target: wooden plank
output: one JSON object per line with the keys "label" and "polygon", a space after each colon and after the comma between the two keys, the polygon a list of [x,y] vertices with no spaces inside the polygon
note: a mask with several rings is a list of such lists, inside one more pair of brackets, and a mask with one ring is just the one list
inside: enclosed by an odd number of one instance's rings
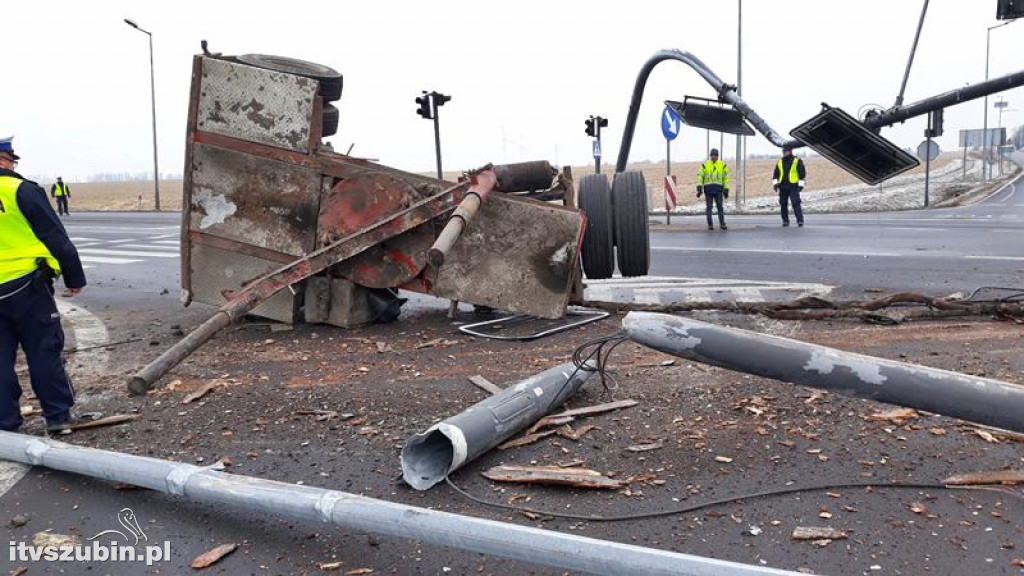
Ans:
{"label": "wooden plank", "polygon": [[1001,485],[1015,485],[1024,483],[1024,470],[1005,470],[1003,471],[997,471],[970,473],[951,476],[942,481],[942,485],[953,486],[990,485],[996,484]]}
{"label": "wooden plank", "polygon": [[142,418],[142,414],[123,414],[119,415],[115,415],[90,421],[80,423],[67,427],[71,430],[81,430],[106,426],[116,425],[137,420]]}
{"label": "wooden plank", "polygon": [[562,468],[555,466],[524,467],[520,466],[496,466],[481,474],[492,481],[503,482],[550,485],[561,485],[582,488],[607,489],[614,489],[623,486],[622,482],[605,476],[594,470],[575,468]]}
{"label": "wooden plank", "polygon": [[492,395],[496,395],[502,392],[504,390],[480,375],[469,376],[468,380],[475,385]]}

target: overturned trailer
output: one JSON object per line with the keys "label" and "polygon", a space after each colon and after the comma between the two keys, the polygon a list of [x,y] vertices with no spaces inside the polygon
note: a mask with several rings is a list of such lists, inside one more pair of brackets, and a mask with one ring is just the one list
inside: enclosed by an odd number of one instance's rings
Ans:
{"label": "overturned trailer", "polygon": [[[342,76],[330,68],[287,58],[260,55],[224,56],[207,53],[194,57],[186,143],[181,276],[183,303],[199,302],[222,307],[210,320],[136,375],[129,384],[130,392],[141,393],[151,388],[160,377],[225,326],[249,313],[284,322],[309,321],[348,327],[395,315],[398,288],[544,318],[564,316],[577,273],[585,217],[573,205],[575,197],[570,171],[559,172],[545,161],[484,167],[467,173],[455,184],[407,172],[337,152],[321,141],[337,129],[338,109],[329,102],[341,98]],[[646,219],[646,210],[639,204],[636,217]],[[564,199],[565,207],[541,200]]]}

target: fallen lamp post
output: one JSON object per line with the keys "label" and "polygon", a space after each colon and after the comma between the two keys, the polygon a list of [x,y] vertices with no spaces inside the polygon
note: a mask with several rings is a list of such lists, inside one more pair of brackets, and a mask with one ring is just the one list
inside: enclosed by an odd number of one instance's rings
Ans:
{"label": "fallen lamp post", "polygon": [[412,539],[457,549],[509,558],[564,569],[611,576],[624,574],[659,576],[745,576],[764,575],[793,576],[797,573],[584,537],[405,505],[337,491],[226,473],[207,467],[76,446],[48,439],[0,431],[0,459],[8,460],[142,487],[185,497],[196,502],[225,505],[233,509],[269,513],[291,518],[323,522],[348,529]]}
{"label": "fallen lamp post", "polygon": [[623,327],[632,341],[672,355],[732,370],[934,413],[1017,432],[1024,432],[1024,387],[1001,381],[864,355],[799,341],[740,329],[720,326],[686,318],[656,313],[630,312],[623,320]]}

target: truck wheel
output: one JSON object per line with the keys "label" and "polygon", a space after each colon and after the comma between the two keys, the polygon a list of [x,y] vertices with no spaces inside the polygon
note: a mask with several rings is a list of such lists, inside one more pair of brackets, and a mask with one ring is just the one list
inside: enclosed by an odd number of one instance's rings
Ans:
{"label": "truck wheel", "polygon": [[343,87],[343,75],[332,68],[319,64],[302,60],[279,56],[259,54],[247,54],[237,57],[240,62],[256,67],[316,79],[320,85],[321,96],[325,102],[331,102],[340,99]]}
{"label": "truck wheel", "polygon": [[327,137],[333,135],[338,131],[340,116],[338,108],[331,104],[327,104],[325,103],[323,108],[322,121],[322,137]]}
{"label": "truck wheel", "polygon": [[583,270],[588,279],[606,279],[612,277],[615,265],[613,247],[612,196],[608,181],[604,175],[594,174],[585,176],[580,180],[579,197],[579,205],[587,219],[582,246]]}
{"label": "truck wheel", "polygon": [[618,267],[621,274],[625,277],[642,276],[648,274],[650,257],[648,208],[647,190],[643,175],[640,171],[629,171],[615,174],[612,193],[614,206],[614,225]]}

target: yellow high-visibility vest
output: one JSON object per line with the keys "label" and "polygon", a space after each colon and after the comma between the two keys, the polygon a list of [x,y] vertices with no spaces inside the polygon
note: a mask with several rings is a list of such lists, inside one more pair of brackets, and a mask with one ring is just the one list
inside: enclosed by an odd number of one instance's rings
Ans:
{"label": "yellow high-visibility vest", "polygon": [[66,185],[58,182],[53,185],[55,186],[54,195],[57,197],[62,197],[66,195]]}
{"label": "yellow high-visibility vest", "polygon": [[28,221],[18,207],[16,195],[22,180],[8,176],[0,176],[0,284],[33,273],[37,268],[37,258],[44,258],[56,275],[60,273],[59,264],[47,248],[34,233]]}
{"label": "yellow high-visibility vest", "polygon": [[[788,177],[789,184],[795,184],[799,182],[799,177],[797,167],[800,160],[798,157],[794,156],[791,165]],[[777,168],[779,175],[779,183],[785,182],[785,176],[783,166],[783,157],[778,162]]]}
{"label": "yellow high-visibility vest", "polygon": [[720,160],[716,161],[707,160],[699,169],[697,180],[697,186],[703,186],[713,184],[719,184],[728,189],[730,186],[730,176],[728,166]]}

